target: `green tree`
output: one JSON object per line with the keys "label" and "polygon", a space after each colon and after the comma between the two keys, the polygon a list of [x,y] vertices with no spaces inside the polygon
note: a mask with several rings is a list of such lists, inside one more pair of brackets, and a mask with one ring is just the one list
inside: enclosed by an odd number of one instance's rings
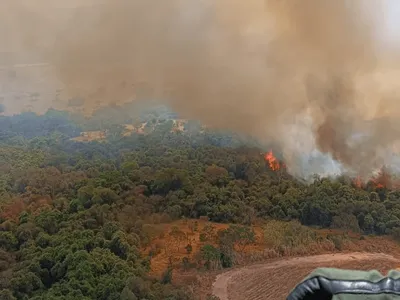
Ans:
{"label": "green tree", "polygon": [[364,230],[369,233],[372,233],[374,229],[375,221],[371,215],[372,214],[367,214],[364,219]]}
{"label": "green tree", "polygon": [[2,248],[8,251],[12,251],[17,249],[18,244],[18,240],[17,239],[13,234],[13,233],[5,231],[0,231],[0,244]]}
{"label": "green tree", "polygon": [[205,262],[205,265],[207,269],[217,269],[221,268],[221,264],[220,257],[221,253],[218,249],[211,245],[207,244],[208,245],[205,245],[200,249],[201,257]]}

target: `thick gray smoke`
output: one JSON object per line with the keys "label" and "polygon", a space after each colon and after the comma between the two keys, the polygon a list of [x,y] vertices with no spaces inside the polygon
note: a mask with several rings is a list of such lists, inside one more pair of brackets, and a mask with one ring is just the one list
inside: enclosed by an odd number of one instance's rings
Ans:
{"label": "thick gray smoke", "polygon": [[389,70],[400,66],[394,50],[382,42],[381,35],[384,20],[383,1],[365,0],[97,0],[69,15],[55,4],[62,1],[42,0],[29,8],[23,1],[5,0],[9,5],[6,15],[26,14],[37,21],[35,31],[24,18],[7,18],[19,25],[8,27],[19,40],[19,47],[39,51],[54,67],[55,75],[65,86],[70,96],[84,98],[87,113],[101,105],[151,97],[163,100],[183,116],[200,120],[209,126],[234,130],[255,136],[261,140],[274,141],[284,150],[284,157],[292,174],[303,176],[310,172],[324,172],[318,158],[308,164],[312,170],[307,170],[301,162],[302,155],[313,153],[316,149],[340,163],[345,170],[367,175],[383,164],[391,162],[387,152],[400,138],[399,105],[396,96],[400,88],[394,79],[397,75]]}

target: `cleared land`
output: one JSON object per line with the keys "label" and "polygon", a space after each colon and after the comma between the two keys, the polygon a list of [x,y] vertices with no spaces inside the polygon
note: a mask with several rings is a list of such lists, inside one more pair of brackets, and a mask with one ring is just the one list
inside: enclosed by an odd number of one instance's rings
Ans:
{"label": "cleared land", "polygon": [[328,254],[313,256],[283,259],[270,263],[260,264],[234,269],[217,276],[212,288],[213,294],[221,300],[238,300],[285,299],[290,290],[309,273],[317,267],[333,267],[365,270],[376,269],[384,273],[391,269],[398,267],[400,260],[390,255],[379,253],[367,253],[356,252],[350,253]]}

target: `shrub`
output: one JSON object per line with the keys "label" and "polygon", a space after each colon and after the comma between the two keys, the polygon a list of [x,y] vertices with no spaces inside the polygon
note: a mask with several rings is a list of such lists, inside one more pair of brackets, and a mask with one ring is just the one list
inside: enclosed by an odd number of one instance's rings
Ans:
{"label": "shrub", "polygon": [[161,283],[164,284],[170,284],[172,281],[173,271],[172,267],[169,266],[164,272],[162,275],[161,279]]}
{"label": "shrub", "polygon": [[267,245],[271,246],[274,249],[281,253],[288,251],[282,249],[290,248],[307,247],[315,243],[322,242],[318,238],[315,231],[307,227],[302,225],[297,221],[284,222],[282,221],[269,221],[264,228],[264,239]]}

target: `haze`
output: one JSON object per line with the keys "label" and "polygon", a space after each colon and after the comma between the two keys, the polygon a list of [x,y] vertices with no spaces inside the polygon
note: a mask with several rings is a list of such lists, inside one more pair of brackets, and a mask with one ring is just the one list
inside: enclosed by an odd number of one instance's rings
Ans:
{"label": "haze", "polygon": [[[81,110],[88,114],[99,106],[151,98],[161,99],[184,117],[198,119],[208,126],[233,130],[254,136],[263,141],[274,141],[283,151],[284,158],[292,174],[303,177],[310,172],[324,173],[324,164],[319,156],[305,167],[304,154],[311,156],[317,149],[324,159],[331,158],[340,165],[339,172],[351,172],[367,176],[383,164],[394,164],[391,153],[400,139],[398,115],[400,111],[398,75],[397,34],[393,11],[400,6],[393,1],[333,0],[219,0],[176,0],[160,1],[152,0],[74,1],[40,1],[4,0],[0,10],[3,66],[19,63],[50,63],[45,68],[47,73],[37,85],[50,94],[31,106],[41,111],[50,105],[64,107],[70,97],[78,97],[84,100]],[[2,89],[15,98],[15,90],[35,89],[26,83],[38,81],[37,75],[17,73],[18,80]],[[15,101],[5,100],[7,109],[22,110],[23,104]],[[56,98],[53,94],[63,87],[66,93]]]}

